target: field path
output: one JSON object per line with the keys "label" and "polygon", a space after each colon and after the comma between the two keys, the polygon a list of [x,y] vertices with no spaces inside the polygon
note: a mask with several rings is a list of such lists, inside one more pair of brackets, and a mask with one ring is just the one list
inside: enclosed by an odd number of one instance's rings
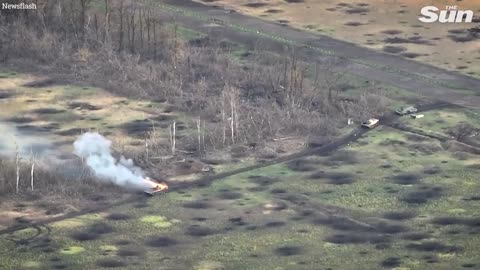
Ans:
{"label": "field path", "polygon": [[158,16],[164,19],[174,20],[181,26],[229,40],[245,45],[249,50],[259,46],[264,50],[284,54],[288,46],[295,48],[301,58],[307,62],[322,61],[332,57],[338,60],[333,68],[339,72],[345,72],[362,77],[370,81],[376,81],[411,91],[422,95],[465,107],[474,108],[480,108],[480,80],[453,71],[449,71],[386,53],[376,51],[343,41],[337,40],[327,36],[305,32],[275,23],[244,15],[235,12],[230,13],[221,8],[216,8],[189,0],[162,0],[157,3]]}
{"label": "field path", "polygon": [[[193,182],[173,183],[169,183],[170,190],[185,190],[193,188],[199,188],[209,186],[212,182],[232,176],[250,171],[270,166],[300,159],[306,157],[316,155],[322,155],[330,153],[344,146],[356,141],[372,129],[358,127],[348,134],[334,140],[322,146],[308,149],[295,153],[265,162],[252,165],[237,169],[203,177]],[[101,212],[117,206],[134,203],[148,199],[148,195],[136,193],[125,199],[117,201],[112,203],[108,203],[74,212],[69,213],[65,215],[41,220],[32,221],[28,223],[14,225],[0,231],[0,236],[13,233],[28,228],[41,226],[91,213]],[[419,112],[423,112],[452,106],[451,104],[443,102],[437,102],[429,104],[421,105],[417,106]],[[380,119],[381,125],[394,126],[397,116],[393,113],[389,113]],[[341,216],[350,220],[351,222],[356,221],[345,216]],[[330,214],[328,208],[325,208],[325,213]],[[169,194],[159,195],[164,196]]]}

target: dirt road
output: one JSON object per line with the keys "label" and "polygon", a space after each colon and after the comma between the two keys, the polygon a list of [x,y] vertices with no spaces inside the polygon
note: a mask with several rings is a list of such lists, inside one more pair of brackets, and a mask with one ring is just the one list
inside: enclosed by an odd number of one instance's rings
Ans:
{"label": "dirt road", "polygon": [[[362,127],[358,127],[350,133],[322,146],[308,149],[292,154],[261,163],[233,170],[204,177],[192,182],[178,183],[169,183],[170,190],[185,190],[191,188],[199,188],[209,186],[212,182],[232,176],[254,170],[274,165],[292,161],[315,155],[322,155],[330,153],[342,147],[358,140],[365,134],[371,130]],[[44,226],[54,222],[77,217],[82,215],[104,211],[113,207],[141,201],[149,197],[141,193],[139,194],[134,194],[126,199],[111,203],[108,203],[94,207],[88,208],[61,216],[40,220],[32,221],[28,223],[18,224],[9,227],[0,231],[0,235],[10,234],[20,230],[31,227]],[[453,106],[445,102],[434,102],[434,103],[419,105],[417,107],[419,112],[423,112]],[[398,116],[392,112],[387,114],[380,119],[380,124],[393,127]]]}
{"label": "dirt road", "polygon": [[217,8],[204,5],[188,0],[163,0],[156,3],[159,16],[165,19],[174,19],[177,24],[198,31],[221,37],[244,45],[251,49],[260,45],[265,50],[283,54],[288,46],[295,47],[300,57],[307,61],[323,61],[328,58],[336,58],[334,70],[359,76],[371,81],[376,81],[411,91],[422,95],[454,104],[471,108],[480,108],[480,80],[451,71],[448,71],[393,55],[375,51],[325,36],[301,31],[274,23],[236,13],[230,13],[221,8]]}

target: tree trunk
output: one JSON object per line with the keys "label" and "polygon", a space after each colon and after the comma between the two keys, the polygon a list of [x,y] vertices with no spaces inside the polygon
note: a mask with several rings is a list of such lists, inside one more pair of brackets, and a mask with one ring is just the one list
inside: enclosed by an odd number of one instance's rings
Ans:
{"label": "tree trunk", "polygon": [[200,118],[196,121],[197,126],[197,130],[198,144],[198,151],[200,154],[201,150],[201,118]]}
{"label": "tree trunk", "polygon": [[109,41],[109,37],[110,21],[110,13],[109,4],[109,0],[105,0],[105,18],[104,33],[104,37],[103,42],[105,43]]}
{"label": "tree trunk", "polygon": [[33,159],[31,166],[31,182],[30,180],[31,191],[35,190],[34,189],[34,174],[35,164],[35,160]]}
{"label": "tree trunk", "polygon": [[151,18],[150,12],[149,10],[146,21],[147,35],[147,43],[150,44],[150,34]]}
{"label": "tree trunk", "polygon": [[134,9],[133,14],[131,17],[131,53],[134,54],[135,52],[135,30],[136,32],[135,25],[135,11]]}
{"label": "tree trunk", "polygon": [[149,137],[151,137],[151,133],[150,132],[146,132],[145,135],[145,158],[148,163],[149,160]]}
{"label": "tree trunk", "polygon": [[123,51],[123,39],[124,33],[123,16],[124,18],[123,3],[125,1],[121,0],[120,3],[119,11],[120,21],[119,38],[119,50],[120,52]]}
{"label": "tree trunk", "polygon": [[174,69],[178,68],[177,67],[177,49],[178,45],[177,34],[178,26],[175,21],[174,30],[174,56],[173,54],[174,60],[173,58]]}
{"label": "tree trunk", "polygon": [[94,14],[94,22],[95,32],[95,36],[97,41],[99,40],[98,31],[98,25],[97,16],[98,15]]}
{"label": "tree trunk", "polygon": [[222,118],[222,130],[223,134],[222,143],[224,147],[226,143],[226,120],[225,103],[225,90],[223,90],[222,93],[222,112],[221,110]]}
{"label": "tree trunk", "polygon": [[140,33],[139,31],[140,37],[140,53],[144,52],[143,51],[144,43],[143,25],[143,21],[144,11],[143,13],[141,8],[139,11],[139,27]]}
{"label": "tree trunk", "polygon": [[153,23],[153,36],[154,42],[153,46],[154,52],[154,59],[156,62],[157,58],[157,41],[156,26],[157,22],[155,20]]}
{"label": "tree trunk", "polygon": [[206,129],[205,127],[206,123],[205,119],[203,122],[202,137],[202,152],[204,153],[206,152],[205,141],[205,133]]}
{"label": "tree trunk", "polygon": [[176,123],[174,120],[173,124],[172,139],[172,154],[175,155],[176,147]]}
{"label": "tree trunk", "polygon": [[234,102],[230,93],[230,98],[231,116],[230,126],[231,130],[231,136],[232,144],[235,144],[235,140],[234,125],[235,118],[234,117]]}
{"label": "tree trunk", "polygon": [[85,41],[85,23],[87,0],[80,0],[81,9],[80,12],[80,42],[81,42],[80,46],[83,46]]}
{"label": "tree trunk", "polygon": [[19,191],[19,187],[20,171],[20,155],[18,146],[15,142],[16,154],[15,158],[16,170],[16,192],[18,195]]}

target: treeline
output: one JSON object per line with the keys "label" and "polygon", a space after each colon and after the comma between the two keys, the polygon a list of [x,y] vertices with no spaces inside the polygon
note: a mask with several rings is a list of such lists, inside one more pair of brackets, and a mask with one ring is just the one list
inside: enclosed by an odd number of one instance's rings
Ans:
{"label": "treeline", "polygon": [[[142,1],[114,0],[37,0],[37,10],[8,12],[2,11],[0,23],[0,60],[13,62],[42,63],[59,73],[103,87],[117,94],[135,98],[147,98],[165,101],[195,116],[190,126],[198,130],[198,134],[185,134],[177,144],[177,148],[195,149],[200,153],[241,144],[258,143],[274,137],[294,135],[328,137],[335,135],[337,129],[347,123],[346,118],[361,119],[382,113],[387,101],[381,89],[373,86],[355,95],[347,95],[343,92],[348,88],[344,79],[333,69],[335,59],[311,65],[299,60],[294,49],[290,49],[282,56],[274,56],[257,48],[245,61],[236,61],[232,55],[232,47],[228,41],[212,37],[199,37],[195,42],[183,40],[178,35],[179,31],[174,21],[161,21],[153,8]],[[168,152],[169,147],[155,147]],[[152,141],[149,145],[157,145]]]}
{"label": "treeline", "polygon": [[[161,60],[164,55],[159,48],[165,48],[164,23],[155,17],[151,9],[132,1],[120,0],[116,1],[108,0],[36,0],[31,2],[36,4],[37,10],[0,10],[0,15],[1,24],[6,27],[11,27],[15,26],[35,32],[38,38],[48,35],[54,35],[56,39],[77,49],[86,48],[97,50],[107,46],[118,52],[127,52],[133,54],[138,54],[154,60]],[[15,4],[26,3],[22,0],[13,0],[8,3]],[[3,39],[2,48],[8,47],[8,40]],[[176,40],[171,40],[173,48]],[[19,40],[10,40],[14,43]],[[15,50],[20,54],[20,50]],[[4,37],[8,36],[7,32]]]}

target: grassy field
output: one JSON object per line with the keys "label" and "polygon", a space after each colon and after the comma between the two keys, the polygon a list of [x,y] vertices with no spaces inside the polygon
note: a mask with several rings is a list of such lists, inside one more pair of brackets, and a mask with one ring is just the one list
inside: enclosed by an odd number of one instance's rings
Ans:
{"label": "grassy field", "polygon": [[420,1],[402,0],[393,2],[376,0],[367,2],[357,1],[348,2],[335,0],[321,1],[310,0],[294,1],[262,1],[255,3],[245,0],[226,0],[210,1],[196,0],[202,3],[233,9],[242,13],[259,17],[303,30],[316,32],[358,44],[363,46],[427,63],[437,66],[461,72],[475,77],[479,77],[479,57],[469,57],[478,53],[477,47],[478,35],[469,34],[474,25],[466,23],[461,24],[457,23],[446,24],[440,23],[433,23],[429,24],[421,23],[418,19],[421,7],[432,5],[444,10],[446,5],[452,5],[457,6],[459,10],[470,9],[475,12],[479,5],[478,1],[461,2],[455,1]]}
{"label": "grassy field", "polygon": [[[0,81],[0,92],[9,96],[8,100],[0,100],[2,107],[0,114],[0,120],[17,125],[27,133],[44,132],[43,137],[53,142],[73,142],[78,135],[88,131],[94,131],[108,135],[111,139],[127,146],[137,144],[144,141],[145,132],[151,131],[152,125],[157,127],[160,134],[165,134],[163,129],[175,120],[179,122],[185,121],[185,116],[178,112],[170,112],[168,103],[143,100],[130,100],[113,95],[102,89],[88,86],[67,84],[52,82],[31,75],[3,72]],[[71,145],[66,150],[71,152]]]}
{"label": "grassy field", "polygon": [[[478,232],[480,217],[478,213],[480,184],[476,180],[480,166],[478,155],[460,151],[436,140],[391,128],[380,126],[354,142],[328,155],[306,157],[299,160],[258,169],[215,181],[204,186],[187,186],[153,198],[139,197],[135,202],[112,207],[107,210],[30,228],[0,236],[0,269],[98,269],[107,268],[130,269],[353,269],[474,269],[480,265]],[[162,137],[166,135],[165,128],[173,120],[186,123],[187,128],[181,132],[189,132],[190,117],[172,109],[164,102],[127,99],[111,95],[105,90],[88,86],[50,82],[32,75],[3,70],[0,74],[1,121],[20,127],[28,134],[43,132],[42,138],[57,143],[62,151],[71,153],[71,142],[85,130],[99,131],[118,145],[125,145],[124,151],[136,151],[142,148],[144,132],[150,128],[152,118]],[[457,123],[466,122],[478,127],[478,118],[474,112],[456,108],[425,112],[425,118],[415,120],[405,117],[398,119],[404,124],[419,130],[443,134]],[[392,107],[415,103],[424,98],[394,87],[381,86]],[[361,78],[345,75],[343,95],[359,95],[371,85]],[[30,214],[38,202],[34,200],[20,205],[0,205],[4,213],[15,213],[14,217]],[[243,158],[236,162],[215,166],[215,172],[223,172],[253,164],[255,159]],[[241,61],[247,60],[240,47],[231,53]],[[44,209],[36,209],[35,219],[45,218]],[[353,130],[351,126],[341,130],[342,134]],[[198,36],[189,34],[194,41]]]}
{"label": "grassy field", "polygon": [[[480,162],[478,156],[468,155],[459,159],[457,154],[444,149],[437,141],[381,127],[369,133],[358,141],[328,156],[317,156],[253,171],[217,181],[206,187],[174,190],[164,195],[113,208],[101,213],[86,215],[37,228],[25,230],[0,238],[1,269],[77,269],[111,267],[123,269],[311,269],[318,266],[327,269],[465,269],[478,267],[479,262],[478,212],[480,184],[476,180]],[[418,152],[420,143],[431,152]]]}
{"label": "grassy field", "polygon": [[472,125],[475,129],[480,129],[480,115],[478,110],[474,110],[461,108],[453,108],[449,109],[435,110],[424,113],[425,117],[423,118],[414,120],[409,117],[402,117],[400,122],[409,127],[422,130],[434,134],[438,134],[444,136],[451,136],[452,127],[453,129],[456,125],[463,124],[468,124]]}
{"label": "grassy field", "polygon": [[[443,141],[382,125],[332,153],[309,156],[216,180],[189,184],[201,176],[190,171],[180,176],[167,177],[172,184],[169,193],[151,197],[126,192],[113,199],[106,194],[88,194],[78,202],[64,195],[44,197],[33,192],[8,197],[9,201],[0,201],[0,231],[11,226],[77,212],[86,206],[107,204],[118,199],[131,198],[136,200],[89,213],[0,235],[0,269],[186,269],[209,270],[234,269],[328,269],[332,270],[383,269],[409,270],[476,269],[480,267],[479,249],[480,245],[480,184],[477,180],[480,169],[480,156],[465,149],[452,147],[451,141]],[[72,156],[72,142],[84,131],[97,131],[113,141],[115,152],[134,155],[144,150],[146,133],[156,126],[159,140],[167,141],[168,127],[175,120],[181,128],[177,134],[179,138],[196,132],[195,121],[198,116],[186,115],[164,101],[136,100],[113,95],[104,89],[87,85],[65,83],[15,71],[0,70],[0,151],[11,154],[19,141],[24,152],[47,148]],[[371,21],[386,3],[354,3],[318,2],[307,1],[270,1],[254,8],[239,0],[240,11],[260,16],[251,10],[260,11],[275,20],[283,19],[297,27],[345,37],[353,32],[345,29],[383,23],[384,15],[378,17],[378,21]],[[449,136],[449,130],[459,123],[468,123],[480,128],[477,112],[454,108],[425,112],[425,118],[414,120],[404,116],[398,120],[406,126],[430,134]],[[415,104],[426,99],[391,86],[375,85],[362,78],[345,75],[339,88],[341,98],[361,95],[366,91],[382,91],[392,109],[408,104]],[[331,12],[344,14],[353,9],[364,10],[353,15],[369,14],[360,25],[348,24],[341,27],[323,22],[307,25],[297,15],[308,9],[330,8],[336,6]],[[225,172],[272,159],[258,158],[247,150],[236,157],[225,149],[209,174]],[[305,149],[305,137],[272,142],[272,149],[280,145],[287,150],[274,153],[279,156]],[[200,45],[205,37],[189,29],[177,28],[179,38],[186,42]],[[384,28],[375,29],[374,35],[414,36],[403,22],[400,30]],[[231,44],[231,56],[248,64],[250,52],[240,45]],[[153,164],[141,164],[163,178],[168,168]],[[358,127],[340,123],[339,135],[349,134]],[[416,42],[407,51],[415,53],[426,45]],[[359,31],[351,38],[361,44],[365,32]],[[429,62],[430,56],[422,55],[417,58]],[[308,20],[318,16],[306,11]],[[102,9],[101,1],[95,1],[97,8]],[[231,2],[220,0],[213,3],[227,4]],[[256,147],[240,145],[244,150]],[[460,69],[470,72],[473,68],[469,67]]]}

